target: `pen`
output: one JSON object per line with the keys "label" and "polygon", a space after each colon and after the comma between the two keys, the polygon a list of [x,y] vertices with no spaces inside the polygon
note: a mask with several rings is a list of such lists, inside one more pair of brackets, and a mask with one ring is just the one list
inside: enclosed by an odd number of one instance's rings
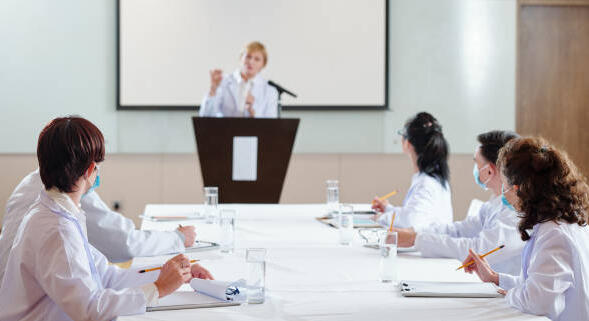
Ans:
{"label": "pen", "polygon": [[[163,267],[155,267],[157,268],[144,269],[139,271],[139,273],[144,273],[153,271],[158,270],[159,270]],[[201,260],[190,260],[190,263],[194,263],[199,261]]]}
{"label": "pen", "polygon": [[[504,247],[504,245],[502,245],[488,252],[483,255],[480,256],[480,258],[483,258],[490,254],[495,252]],[[462,268],[467,267],[473,264],[474,264],[474,260],[472,260],[467,263],[463,265],[456,269],[456,270],[460,270]]]}

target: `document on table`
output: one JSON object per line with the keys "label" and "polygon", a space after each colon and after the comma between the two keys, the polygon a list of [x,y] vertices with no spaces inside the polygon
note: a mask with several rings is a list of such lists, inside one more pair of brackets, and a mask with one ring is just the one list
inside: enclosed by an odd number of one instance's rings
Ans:
{"label": "document on table", "polygon": [[245,301],[245,280],[240,280],[231,282],[211,280],[193,279],[190,283],[190,287],[183,286],[180,290],[173,293],[159,300],[159,304],[152,306],[148,306],[146,312],[171,310],[205,308],[231,306],[239,305]]}
{"label": "document on table", "polygon": [[401,295],[408,297],[445,297],[468,298],[492,298],[502,296],[497,291],[499,288],[492,283],[472,282],[436,282],[414,281],[400,281]]}

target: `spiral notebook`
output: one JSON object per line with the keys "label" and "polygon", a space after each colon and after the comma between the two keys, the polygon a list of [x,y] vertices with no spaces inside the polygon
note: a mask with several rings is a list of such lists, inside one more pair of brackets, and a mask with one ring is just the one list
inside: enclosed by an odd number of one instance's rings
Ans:
{"label": "spiral notebook", "polygon": [[499,288],[492,283],[472,282],[436,282],[414,281],[400,281],[400,287],[401,295],[407,297],[437,297],[460,298],[492,298],[499,297],[502,295],[497,292]]}
{"label": "spiral notebook", "polygon": [[171,310],[206,308],[234,306],[242,304],[245,300],[244,288],[245,280],[239,280],[232,282],[228,282],[211,280],[193,279],[189,285],[184,285],[177,291],[165,297],[160,299],[157,305],[149,306],[146,309],[147,312]]}

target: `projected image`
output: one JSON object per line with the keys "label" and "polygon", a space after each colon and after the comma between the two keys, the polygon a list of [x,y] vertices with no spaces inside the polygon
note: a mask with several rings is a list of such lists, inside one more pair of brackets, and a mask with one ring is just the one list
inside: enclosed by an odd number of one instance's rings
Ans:
{"label": "projected image", "polygon": [[267,63],[260,73],[261,78],[272,81],[297,94],[296,98],[282,94],[282,105],[288,109],[334,109],[357,108],[374,109],[385,108],[387,32],[386,0],[251,0],[247,1],[233,0],[218,1],[214,0],[119,0],[119,109],[198,109],[211,88],[211,70],[218,70],[224,78],[241,68],[240,56],[245,45],[254,41],[262,42],[267,52]]}

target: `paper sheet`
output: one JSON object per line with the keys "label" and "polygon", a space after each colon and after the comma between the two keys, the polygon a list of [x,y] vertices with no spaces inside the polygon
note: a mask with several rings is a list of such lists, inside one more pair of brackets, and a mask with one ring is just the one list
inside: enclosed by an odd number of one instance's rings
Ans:
{"label": "paper sheet", "polygon": [[258,142],[258,137],[254,136],[235,136],[233,139],[233,151],[232,174],[233,181],[257,181],[257,164]]}

